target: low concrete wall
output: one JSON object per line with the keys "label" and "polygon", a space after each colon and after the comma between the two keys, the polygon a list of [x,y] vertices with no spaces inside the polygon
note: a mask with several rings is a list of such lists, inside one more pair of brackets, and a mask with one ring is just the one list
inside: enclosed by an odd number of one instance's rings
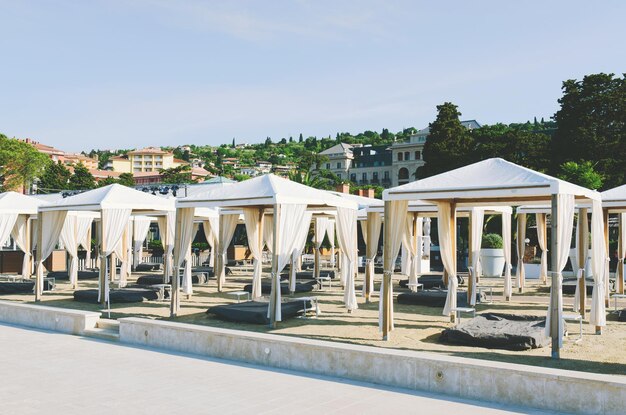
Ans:
{"label": "low concrete wall", "polygon": [[0,322],[7,323],[77,335],[83,334],[86,329],[94,328],[102,313],[66,309],[7,301],[0,301]]}
{"label": "low concrete wall", "polygon": [[626,409],[626,377],[585,373],[423,353],[354,345],[177,323],[136,318],[120,319],[120,338],[121,342],[256,364],[260,365],[369,382],[385,385],[445,394],[457,397],[574,413],[623,414]]}

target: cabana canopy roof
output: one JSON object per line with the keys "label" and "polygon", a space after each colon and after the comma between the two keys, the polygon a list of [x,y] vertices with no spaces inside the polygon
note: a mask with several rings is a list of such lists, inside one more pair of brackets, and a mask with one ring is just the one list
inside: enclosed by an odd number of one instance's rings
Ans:
{"label": "cabana canopy roof", "polygon": [[11,192],[0,193],[0,213],[19,214],[25,214],[36,215],[39,207],[47,204],[44,201],[15,192],[9,191]]}
{"label": "cabana canopy roof", "polygon": [[611,189],[605,191],[601,193],[603,207],[606,208],[613,212],[626,211],[626,184],[621,186]]}
{"label": "cabana canopy roof", "polygon": [[390,189],[385,190],[383,194],[383,200],[411,200],[415,199],[430,200],[448,200],[453,199],[459,204],[477,205],[481,204],[510,204],[517,201],[529,203],[548,201],[553,194],[572,194],[578,199],[600,200],[599,193],[515,164],[500,158],[492,158]]}
{"label": "cabana canopy roof", "polygon": [[113,209],[132,209],[135,211],[173,211],[175,208],[174,199],[168,199],[159,197],[124,186],[117,184],[112,184],[96,189],[92,190],[57,201],[41,207],[39,211],[57,211],[61,210],[68,211],[90,210]]}
{"label": "cabana canopy roof", "polygon": [[311,207],[343,207],[357,209],[357,203],[347,199],[336,196],[326,191],[312,188],[271,174],[268,174],[227,186],[213,189],[188,197],[177,200],[177,207],[181,208],[200,207],[227,207],[264,206],[278,204],[305,204]]}
{"label": "cabana canopy roof", "polygon": [[328,192],[332,194],[345,199],[350,200],[358,204],[358,209],[364,209],[368,207],[375,206],[384,206],[384,202],[380,199],[366,197],[344,193],[333,191]]}

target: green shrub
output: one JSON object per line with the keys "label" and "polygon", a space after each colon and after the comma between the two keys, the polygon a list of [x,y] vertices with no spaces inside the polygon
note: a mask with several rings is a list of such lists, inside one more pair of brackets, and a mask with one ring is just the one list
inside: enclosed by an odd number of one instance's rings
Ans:
{"label": "green shrub", "polygon": [[481,248],[488,249],[503,249],[503,241],[502,237],[498,234],[490,233],[483,235],[482,240]]}

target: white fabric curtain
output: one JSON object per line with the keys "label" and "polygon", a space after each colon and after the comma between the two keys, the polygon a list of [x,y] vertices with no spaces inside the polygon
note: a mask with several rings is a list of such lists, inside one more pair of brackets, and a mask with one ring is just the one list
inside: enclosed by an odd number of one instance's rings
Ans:
{"label": "white fabric curtain", "polygon": [[[368,212],[367,216],[366,257],[366,265],[369,269],[369,274],[371,277],[369,283],[370,283],[369,292],[373,292],[374,288],[374,274],[375,264],[374,264],[377,253],[380,236],[380,232],[382,227],[382,215],[376,212]],[[363,295],[365,295],[365,283],[363,286]],[[363,235],[366,235],[365,231]]]}
{"label": "white fabric curtain", "polygon": [[238,222],[239,216],[238,214],[228,214],[222,216],[222,227],[219,227],[219,240],[217,254],[220,258],[219,265],[219,269],[213,271],[221,287],[225,281],[225,268],[227,261],[227,250],[232,240]]}
{"label": "white fabric curtain", "polygon": [[243,212],[248,242],[248,246],[252,254],[254,268],[253,275],[252,292],[251,294],[252,298],[257,298],[262,296],[261,284],[262,262],[262,254],[263,242],[262,238],[263,232],[263,213],[257,208],[244,208]]}
{"label": "white fabric curtain", "polygon": [[93,218],[87,230],[83,236],[79,241],[79,245],[83,247],[86,251],[85,262],[85,268],[91,268],[91,255],[92,243],[91,239],[92,239],[91,231],[93,224],[94,220]]}
{"label": "white fabric curtain", "polygon": [[347,277],[344,290],[344,304],[348,310],[354,310],[358,308],[355,290],[355,276],[357,269],[357,263],[358,259],[357,254],[357,211],[354,209],[339,207],[337,210],[337,232],[339,244],[341,248],[346,254],[348,263],[346,264],[347,272]]}
{"label": "white fabric curtain", "polygon": [[512,217],[511,213],[507,212],[502,212],[502,233],[505,263],[504,284],[504,294],[505,298],[510,298],[512,295],[512,290],[511,271],[512,267],[511,260],[511,245],[512,239],[511,235]]}
{"label": "white fabric curtain", "polygon": [[[164,256],[171,258],[173,253],[176,221],[176,211],[168,211],[165,216],[158,216],[157,223],[159,228],[159,232],[161,236],[161,240],[164,251]],[[168,269],[164,269],[165,274],[165,275],[172,276],[172,268]],[[167,262],[164,259],[164,268]],[[170,267],[173,265],[170,261]],[[166,227],[166,222],[167,224],[167,230]]]}
{"label": "white fabric curtain", "polygon": [[[620,274],[619,271],[619,267],[622,267],[622,273],[621,275],[623,279],[626,273],[623,271],[626,271],[624,261],[625,256],[626,258],[626,213],[620,213],[620,222],[621,224],[620,235],[617,236],[620,241],[619,247],[620,245],[621,250],[618,254],[618,261],[616,273],[616,277],[619,278]],[[619,291],[619,281],[615,288]]]}
{"label": "white fabric curtain", "polygon": [[78,252],[79,242],[84,239],[86,234],[87,234],[93,220],[91,217],[85,216],[80,216],[68,214],[66,217],[63,228],[60,235],[60,239],[70,257],[69,270],[68,268],[69,281],[72,286],[75,287],[77,283],[78,273]]}
{"label": "white fabric curtain", "polygon": [[0,215],[0,247],[4,246],[10,235],[13,229],[18,218],[18,213],[4,213]]}
{"label": "white fabric curtain", "polygon": [[151,217],[135,217],[133,227],[133,263],[136,268],[141,261],[142,257],[143,245],[149,231],[151,222]]}
{"label": "white fabric curtain", "polygon": [[[174,255],[174,273],[172,278],[179,278],[179,271],[182,265],[186,260],[191,261],[190,252],[192,242],[195,235],[194,230],[194,218],[195,208],[179,208],[177,211],[177,216],[178,226],[176,230],[179,234],[179,238],[175,239],[174,247],[173,251]],[[191,274],[183,273],[183,280],[182,284],[185,294],[191,294],[192,288]],[[178,306],[176,303],[175,307],[177,310]]]}
{"label": "white fabric curtain", "polygon": [[405,237],[403,235],[403,239],[401,247],[401,274],[408,276],[409,275],[409,271],[411,264],[411,258],[410,249],[407,245],[408,242],[407,242]]}
{"label": "white fabric curtain", "polygon": [[211,266],[215,267],[216,248],[216,244],[218,236],[219,224],[219,217],[211,217],[203,221],[203,228],[207,242],[211,248],[209,263]]}
{"label": "white fabric curtain", "polygon": [[340,268],[339,270],[340,282],[343,287],[345,287],[348,276],[349,269],[348,268],[348,258],[344,250],[340,247],[340,254],[339,252],[340,260]]}
{"label": "white fabric curtain", "polygon": [[517,254],[518,258],[516,274],[517,288],[523,289],[525,285],[524,265],[523,261],[525,252],[526,241],[525,243],[526,235],[526,228],[527,218],[525,213],[518,213],[517,222],[518,222],[517,233]]}
{"label": "white fabric curtain", "polygon": [[30,278],[31,271],[29,265],[29,259],[32,254],[27,248],[27,240],[31,235],[27,235],[28,225],[27,227],[28,219],[28,215],[18,215],[18,216],[11,234],[17,245],[24,254],[21,274],[24,279]]}
{"label": "white fabric curtain", "polygon": [[[385,235],[391,236],[390,240],[383,239],[383,244],[389,247],[387,252],[392,252],[388,262],[389,268],[384,269],[384,274],[391,276],[395,268],[395,263],[402,243],[404,231],[406,227],[404,218],[408,209],[408,201],[394,201],[389,202],[389,207],[390,211],[388,217],[391,218],[390,223],[385,223],[385,227],[389,227],[385,231]],[[390,305],[390,327],[392,331],[394,327],[393,300],[393,283],[389,287],[389,292],[384,293],[384,280],[380,287],[379,314],[379,330],[382,331],[383,327],[383,300],[386,294],[387,301]]]}
{"label": "white fabric curtain", "polygon": [[114,252],[120,262],[120,266],[119,287],[125,287],[127,283],[127,279],[130,275],[131,260],[132,254],[132,232],[133,224],[129,216],[129,220],[125,227],[122,236],[115,249]]}
{"label": "white fabric curtain", "polygon": [[271,254],[273,251],[273,243],[274,215],[265,215],[264,221],[263,234],[263,240],[267,249]]}
{"label": "white fabric curtain", "polygon": [[312,218],[312,212],[308,211],[304,214],[302,225],[298,230],[295,240],[294,248],[292,253],[290,275],[289,282],[290,292],[295,292],[296,286],[296,270],[298,267],[302,252],[304,249],[308,235]]}
{"label": "white fabric curtain", "polygon": [[[101,261],[103,260],[105,264],[105,270],[108,271],[106,258],[118,249],[118,245],[121,241],[124,232],[127,226],[131,213],[132,209],[102,209],[103,232],[101,246],[104,246]],[[109,290],[109,277],[105,278],[105,287],[99,287],[98,295],[99,301],[104,290],[104,300],[108,302]],[[114,276],[116,264],[111,263],[111,274]]]}
{"label": "white fabric curtain", "polygon": [[[279,216],[277,226],[277,252],[273,253],[277,259],[277,267],[276,272],[272,277],[272,290],[276,290],[276,302],[273,294],[269,306],[275,310],[276,321],[282,321],[281,308],[280,281],[280,274],[290,260],[296,243],[296,238],[299,228],[303,226],[306,216],[307,205],[301,204],[282,204],[279,208]],[[268,307],[268,316],[270,311]]]}
{"label": "white fabric curtain", "polygon": [[67,215],[67,211],[46,211],[41,213],[41,223],[37,226],[41,226],[42,232],[41,230],[42,239],[41,246],[37,246],[39,251],[37,263],[37,276],[39,283],[39,289],[43,292],[43,277],[44,267],[43,263],[52,252],[57,244]]}
{"label": "white fabric curtain", "polygon": [[[538,240],[539,246],[542,252],[541,255],[540,279],[543,283],[547,283],[547,252],[548,254],[547,245],[547,235],[546,218],[546,214],[540,213],[536,213],[536,220]],[[569,250],[569,244],[568,247]]]}
{"label": "white fabric curtain", "polygon": [[418,220],[420,218],[414,218],[413,213],[407,213],[405,222],[406,226],[403,238],[403,244],[408,254],[408,278],[410,284],[415,284],[418,282],[417,267],[419,258],[418,258],[417,235],[413,235],[413,224],[414,220]]}
{"label": "white fabric curtain", "polygon": [[431,229],[431,220],[430,218],[426,218],[424,219],[423,228],[423,243],[424,249],[423,254],[424,256],[429,258],[430,257],[431,247],[431,235],[430,237]]}
{"label": "white fabric curtain", "polygon": [[[470,212],[471,220],[471,226],[470,233],[472,252],[472,261],[471,265],[474,271],[469,277],[472,279],[472,283],[475,291],[477,284],[477,277],[482,274],[480,264],[480,253],[481,249],[484,220],[484,209],[476,208],[472,208]],[[470,303],[472,306],[476,304],[476,295],[473,295],[470,299]]]}
{"label": "white fabric curtain", "polygon": [[606,325],[605,298],[605,286],[608,282],[608,274],[609,270],[608,257],[606,250],[603,218],[602,205],[600,201],[593,201],[592,208],[591,233],[592,243],[592,261],[591,261],[594,283],[590,316],[590,325],[601,327]]}
{"label": "white fabric curtain", "polygon": [[[324,239],[326,235],[329,224],[329,217],[318,217],[314,220],[316,220],[316,225],[314,234],[313,238],[314,244],[314,248],[317,252],[316,255],[321,255],[320,250]],[[321,266],[321,260],[319,264],[314,264],[314,266]],[[314,270],[315,274],[313,275],[317,275],[318,270]]]}
{"label": "white fabric curtain", "polygon": [[453,213],[450,202],[438,202],[437,205],[438,232],[441,256],[444,267],[448,275],[448,291],[445,305],[443,311],[443,315],[448,316],[451,314],[451,310],[457,307],[457,288],[458,286],[456,264],[456,253],[453,248],[452,232],[456,231],[450,227],[455,226],[450,219]]}
{"label": "white fabric curtain", "polygon": [[[553,238],[557,237],[556,241],[558,249],[556,264],[552,264],[553,271],[552,278],[560,278],[559,286],[561,286],[562,280],[562,272],[567,262],[569,254],[573,229],[573,224],[575,208],[575,199],[573,195],[561,194],[557,194],[557,213],[557,220],[558,230],[557,235],[552,235]],[[556,293],[551,290],[546,322],[546,335],[551,336],[551,332],[552,296],[556,295],[560,298],[558,299],[559,309],[557,310],[558,320],[558,338],[560,342],[559,347],[563,346],[562,345],[563,321],[562,316],[562,290]]]}
{"label": "white fabric curtain", "polygon": [[327,231],[327,232],[331,246],[331,251],[330,264],[333,269],[335,266],[335,228],[336,228],[334,220],[329,220]]}

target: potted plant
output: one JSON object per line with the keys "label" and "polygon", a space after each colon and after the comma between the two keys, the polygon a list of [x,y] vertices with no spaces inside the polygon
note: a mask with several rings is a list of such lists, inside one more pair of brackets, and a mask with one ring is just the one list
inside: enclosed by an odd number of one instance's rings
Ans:
{"label": "potted plant", "polygon": [[502,275],[505,263],[503,247],[503,238],[498,234],[491,233],[483,235],[481,247],[480,258],[482,269],[482,275],[488,277],[498,277]]}
{"label": "potted plant", "polygon": [[524,263],[524,271],[526,279],[539,279],[541,270],[541,257],[533,257],[529,263]]}

